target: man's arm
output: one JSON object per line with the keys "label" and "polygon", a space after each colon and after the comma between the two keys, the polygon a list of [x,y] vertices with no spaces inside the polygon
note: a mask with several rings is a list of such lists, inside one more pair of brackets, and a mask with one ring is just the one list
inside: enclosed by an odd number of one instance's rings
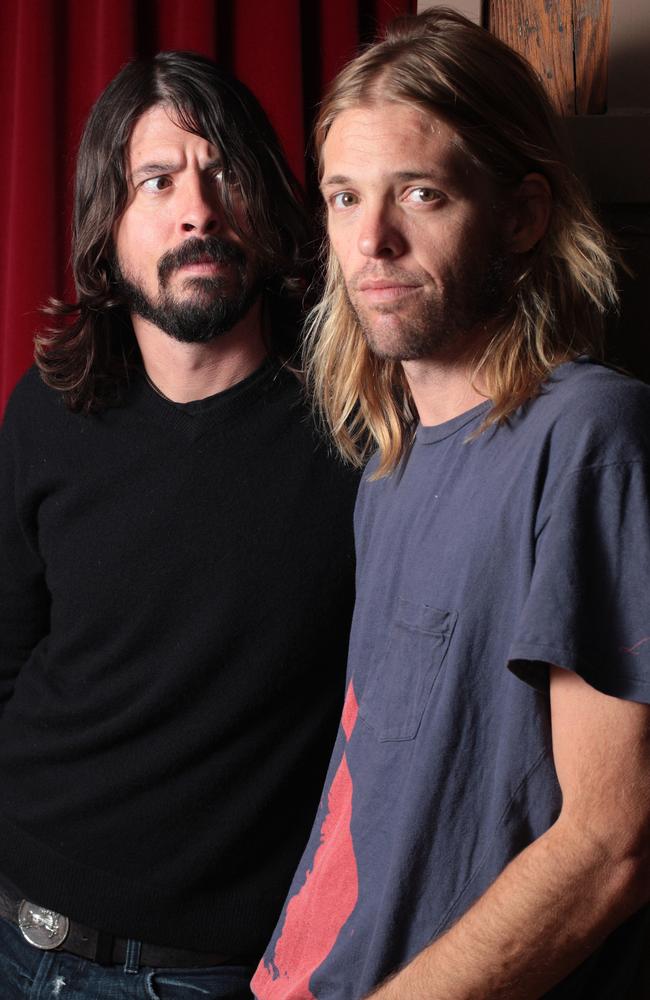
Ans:
{"label": "man's arm", "polygon": [[[13,691],[15,680],[35,645],[48,632],[50,599],[46,586],[43,566],[33,540],[30,542],[18,512],[16,454],[20,453],[22,442],[18,434],[14,437],[8,416],[0,432],[0,713]],[[23,460],[26,465],[29,461],[29,450],[27,445],[23,450]]]}
{"label": "man's arm", "polygon": [[554,759],[563,797],[562,811],[553,827],[516,857],[483,895],[453,927],[423,951],[412,962],[372,993],[373,1000],[535,1000],[561,980],[599,945],[613,929],[650,899],[650,707],[601,694],[572,672],[551,667],[551,711]]}

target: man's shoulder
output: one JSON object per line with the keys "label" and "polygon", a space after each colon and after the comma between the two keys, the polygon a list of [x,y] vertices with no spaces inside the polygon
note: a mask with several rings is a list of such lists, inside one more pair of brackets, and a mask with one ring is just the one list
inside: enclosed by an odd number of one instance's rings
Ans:
{"label": "man's shoulder", "polygon": [[34,394],[51,391],[47,389],[41,377],[36,364],[32,364],[17,381],[11,395],[11,399],[33,398]]}
{"label": "man's shoulder", "polygon": [[36,365],[32,365],[18,381],[10,396],[5,413],[5,423],[13,423],[26,417],[32,425],[36,421],[41,413],[47,414],[48,420],[59,407],[63,408],[63,399],[60,393],[46,385],[43,381]]}
{"label": "man's shoulder", "polygon": [[610,367],[585,358],[564,364],[554,371],[542,388],[540,395],[525,409],[523,423],[530,429],[539,431],[555,444],[564,443],[569,451],[577,457],[582,451],[585,458],[594,460],[629,456],[630,460],[640,457],[650,461],[650,387],[634,378]]}
{"label": "man's shoulder", "polygon": [[604,421],[650,411],[650,387],[628,374],[603,363],[597,362],[585,357],[559,366],[551,375],[542,388],[542,396],[547,395],[551,397],[558,411],[572,413],[576,410]]}
{"label": "man's shoulder", "polygon": [[268,386],[279,408],[286,413],[287,420],[300,429],[306,441],[310,442],[310,447],[325,455],[334,464],[353,476],[358,478],[361,473],[340,457],[313,405],[300,375],[284,365],[270,369]]}

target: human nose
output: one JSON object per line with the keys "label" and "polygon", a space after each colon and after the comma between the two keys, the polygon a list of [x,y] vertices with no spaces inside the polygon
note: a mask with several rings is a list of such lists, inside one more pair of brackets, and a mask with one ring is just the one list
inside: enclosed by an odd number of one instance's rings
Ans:
{"label": "human nose", "polygon": [[400,221],[396,215],[393,207],[382,203],[377,205],[367,204],[362,218],[358,241],[359,252],[366,257],[381,258],[393,258],[402,255],[406,248],[406,240],[401,228]]}
{"label": "human nose", "polygon": [[186,178],[183,187],[178,216],[181,231],[185,234],[204,235],[210,234],[220,228],[223,216],[223,209],[218,203],[213,187],[200,176],[196,175]]}

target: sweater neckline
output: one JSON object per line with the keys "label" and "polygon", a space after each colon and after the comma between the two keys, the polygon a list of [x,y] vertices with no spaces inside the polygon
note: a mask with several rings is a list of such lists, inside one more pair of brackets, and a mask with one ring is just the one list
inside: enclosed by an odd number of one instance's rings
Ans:
{"label": "sweater neckline", "polygon": [[134,372],[125,405],[140,415],[140,419],[157,425],[165,431],[181,434],[189,442],[195,441],[216,426],[225,425],[245,413],[277,386],[287,385],[287,376],[278,360],[266,359],[258,369],[231,387],[206,398],[186,403],[177,403],[166,399],[151,387],[140,369]]}
{"label": "sweater neckline", "polygon": [[144,392],[152,397],[155,403],[163,408],[169,407],[180,412],[188,414],[197,414],[222,406],[228,406],[230,402],[266,376],[269,371],[278,367],[267,357],[260,366],[244,378],[225,389],[206,397],[186,402],[177,402],[166,397],[150,380],[143,369],[138,371],[138,378],[144,385]]}

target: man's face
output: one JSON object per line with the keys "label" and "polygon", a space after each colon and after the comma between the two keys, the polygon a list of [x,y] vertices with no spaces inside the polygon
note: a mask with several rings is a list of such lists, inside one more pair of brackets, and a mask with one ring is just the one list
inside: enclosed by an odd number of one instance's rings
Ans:
{"label": "man's face", "polygon": [[[113,229],[117,282],[130,311],[182,342],[205,342],[233,328],[245,316],[260,292],[255,265],[244,253],[241,241],[225,219],[222,196],[226,180],[219,150],[203,138],[180,128],[170,117],[165,107],[158,105],[145,112],[135,124],[127,147],[126,166],[129,192],[127,206]],[[232,191],[238,224],[245,225],[243,206],[237,204],[236,188]]]}
{"label": "man's face", "polygon": [[372,350],[380,356],[404,361],[460,355],[478,339],[486,337],[486,325],[503,302],[508,261],[503,248],[505,242],[493,183],[474,166],[459,145],[455,131],[441,119],[400,103],[386,103],[343,111],[333,122],[323,148],[322,192],[326,201],[329,239],[342,271],[347,293]]}

